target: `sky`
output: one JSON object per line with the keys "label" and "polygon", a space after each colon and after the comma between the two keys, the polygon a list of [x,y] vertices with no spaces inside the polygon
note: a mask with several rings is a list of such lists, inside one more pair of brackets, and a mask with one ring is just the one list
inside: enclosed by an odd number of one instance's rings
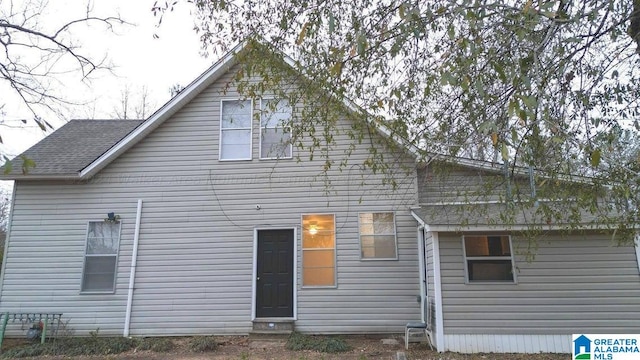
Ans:
{"label": "sky", "polygon": [[[132,24],[117,26],[112,34],[102,26],[75,25],[69,35],[84,53],[99,59],[105,57],[113,66],[113,73],[106,71],[95,72],[89,82],[83,82],[78,72],[60,76],[60,82],[55,84],[52,90],[79,105],[68,108],[62,118],[51,116],[46,118],[56,129],[70,119],[83,118],[115,118],[115,109],[119,107],[122,91],[128,86],[134,98],[146,87],[151,98],[150,103],[154,110],[170,99],[170,87],[177,84],[185,86],[208,68],[216,60],[213,56],[206,58],[202,55],[200,39],[193,29],[194,21],[190,5],[184,1],[180,2],[173,12],[164,17],[161,26],[151,10],[155,0],[113,0],[103,1],[95,0],[90,3],[93,15],[102,17],[119,15],[122,19]],[[44,133],[32,120],[23,125],[20,120],[31,117],[27,110],[18,106],[14,96],[7,87],[0,87],[0,104],[5,103],[5,124],[0,126],[0,134],[4,144],[0,145],[3,154],[11,158],[24,151],[51,132]],[[39,26],[44,29],[53,29],[70,20],[82,16],[87,6],[87,0],[51,0],[39,17]],[[23,7],[28,1],[0,0],[0,10],[6,10],[12,3],[15,9]]]}

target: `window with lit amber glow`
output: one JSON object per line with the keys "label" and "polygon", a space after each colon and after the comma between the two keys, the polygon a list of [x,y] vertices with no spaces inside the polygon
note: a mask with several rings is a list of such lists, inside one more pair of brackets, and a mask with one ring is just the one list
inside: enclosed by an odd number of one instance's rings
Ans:
{"label": "window with lit amber glow", "polygon": [[336,263],[335,242],[335,216],[332,214],[312,214],[302,216],[302,275],[303,286],[319,286],[334,287],[336,284],[335,261]]}

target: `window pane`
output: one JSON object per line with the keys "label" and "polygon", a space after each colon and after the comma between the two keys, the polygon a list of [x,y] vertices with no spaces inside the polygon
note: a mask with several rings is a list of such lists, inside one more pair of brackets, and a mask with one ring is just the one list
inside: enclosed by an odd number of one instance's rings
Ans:
{"label": "window pane", "polygon": [[86,254],[116,254],[118,247],[120,223],[102,222],[90,222],[89,225]]}
{"label": "window pane", "polygon": [[222,101],[222,129],[233,128],[251,128],[251,100],[246,100],[244,101]]}
{"label": "window pane", "polygon": [[376,247],[376,251],[375,256],[376,258],[385,259],[383,258],[391,259],[395,259],[396,257],[396,249],[394,245],[386,245],[384,246],[380,246]]}
{"label": "window pane", "polygon": [[251,157],[251,130],[222,130],[222,142],[220,158],[223,159],[247,159]]}
{"label": "window pane", "polygon": [[383,258],[396,258],[396,253],[395,236],[384,235],[386,236],[376,236],[376,257]]}
{"label": "window pane", "polygon": [[361,254],[362,258],[396,258],[396,252],[395,237],[390,235],[382,235],[378,236],[361,236]]}
{"label": "window pane", "polygon": [[377,234],[393,234],[394,232],[394,224],[392,218],[390,221],[386,220],[384,221],[374,220],[374,233]]}
{"label": "window pane", "polygon": [[303,248],[335,248],[335,232],[334,215],[303,215],[303,220],[302,225],[303,231],[302,238]]}
{"label": "window pane", "polygon": [[290,124],[289,123],[291,118],[292,111],[287,100],[267,99],[269,100],[262,100],[261,127],[267,127],[271,128],[278,127],[284,127]]}
{"label": "window pane", "polygon": [[365,223],[361,222],[360,225],[360,233],[363,234],[374,234],[374,224],[372,223]]}
{"label": "window pane", "polygon": [[317,248],[334,248],[335,246],[334,234],[331,232],[323,230],[319,230],[315,235],[308,235],[304,237],[303,242],[303,248],[307,249],[308,248],[312,249]]}
{"label": "window pane", "polygon": [[290,133],[283,128],[275,128],[271,129],[262,129],[261,155],[262,158],[286,158],[291,157]]}
{"label": "window pane", "polygon": [[359,219],[361,223],[373,223],[373,213],[360,213],[359,215],[360,219]]}
{"label": "window pane", "polygon": [[334,250],[309,250],[303,252],[303,263],[305,268],[331,267],[334,267],[334,263],[335,259]]}
{"label": "window pane", "polygon": [[335,286],[335,271],[333,267],[329,268],[303,268],[303,284],[306,286]]}
{"label": "window pane", "polygon": [[394,217],[394,213],[374,213],[373,215],[373,219],[375,223],[389,223],[393,224]]}
{"label": "window pane", "polygon": [[468,275],[469,281],[513,281],[512,263],[511,260],[467,260],[468,268]]}
{"label": "window pane", "polygon": [[396,246],[396,239],[394,223],[394,213],[391,212],[387,213],[360,213],[360,228],[361,256],[364,260],[365,258],[394,259],[397,257]]}
{"label": "window pane", "polygon": [[511,254],[509,243],[509,236],[465,236],[464,239],[466,256],[470,257],[481,256],[510,256]]}
{"label": "window pane", "polygon": [[114,283],[116,268],[116,256],[86,256],[84,270],[82,289],[84,291],[114,291]]}

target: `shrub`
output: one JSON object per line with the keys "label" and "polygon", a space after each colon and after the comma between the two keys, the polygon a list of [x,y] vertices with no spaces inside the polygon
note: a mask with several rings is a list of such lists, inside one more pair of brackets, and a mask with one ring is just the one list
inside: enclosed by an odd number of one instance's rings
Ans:
{"label": "shrub", "polygon": [[5,351],[4,350],[2,354],[2,358],[20,358],[40,356],[49,353],[46,348],[51,344],[43,344],[45,345],[37,344],[33,344],[31,345],[23,346],[19,347],[15,347]]}
{"label": "shrub", "polygon": [[191,339],[189,343],[189,347],[192,351],[197,352],[205,352],[217,350],[218,344],[213,336],[196,336]]}
{"label": "shrub", "polygon": [[81,338],[81,337],[61,339],[51,344],[56,348],[56,352],[52,355],[80,356],[85,355],[102,355],[117,354],[131,350],[137,346],[137,339],[118,337],[100,337],[92,336],[88,338]]}
{"label": "shrub", "polygon": [[351,348],[343,339],[336,337],[319,337],[306,335],[295,332],[293,332],[286,343],[286,349],[297,351],[304,350],[310,350],[327,353],[332,353],[345,352],[351,350]]}
{"label": "shrub", "polygon": [[173,350],[175,347],[175,343],[171,339],[167,338],[145,338],[140,340],[137,349],[140,350],[148,350],[156,352],[167,352]]}
{"label": "shrub", "polygon": [[3,353],[3,358],[21,358],[25,357],[53,355],[76,356],[117,354],[128,351],[136,347],[138,340],[120,337],[104,337],[90,336],[92,337],[64,338],[58,339],[54,342],[42,344],[34,344],[23,347],[13,348]]}

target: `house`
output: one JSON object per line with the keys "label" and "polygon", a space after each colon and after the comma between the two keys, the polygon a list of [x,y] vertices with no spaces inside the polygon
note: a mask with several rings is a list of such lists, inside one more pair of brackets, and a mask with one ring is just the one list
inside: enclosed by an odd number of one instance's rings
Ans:
{"label": "house", "polygon": [[[572,333],[640,333],[640,274],[637,247],[612,245],[610,234],[593,227],[567,234],[548,223],[540,223],[545,232],[533,262],[518,254],[529,242],[520,232],[529,226],[530,217],[518,216],[507,226],[500,220],[505,208],[499,185],[490,196],[476,201],[484,211],[469,213],[468,199],[501,175],[501,167],[477,160],[437,157],[426,163],[413,150],[398,149],[397,140],[382,127],[365,123],[364,139],[354,142],[348,134],[354,123],[364,121],[349,103],[338,107],[341,116],[331,126],[335,142],[321,149],[327,157],[311,157],[289,142],[290,133],[280,120],[292,119],[301,107],[266,95],[246,99],[234,87],[240,55],[248,45],[240,44],[145,121],[117,120],[79,120],[70,122],[24,153],[37,164],[25,174],[18,167],[0,178],[15,180],[7,243],[0,282],[0,312],[60,312],[78,336],[99,329],[99,334],[132,336],[225,335],[294,329],[309,333],[401,333],[406,323],[420,319],[428,324],[438,351],[483,352],[570,352]],[[386,175],[363,165],[370,155],[367,141],[390,160]],[[384,180],[388,173],[397,174],[393,189]],[[16,336],[22,331],[14,326],[7,331]],[[327,166],[327,158],[342,166]],[[448,171],[436,172],[443,165]]]}

